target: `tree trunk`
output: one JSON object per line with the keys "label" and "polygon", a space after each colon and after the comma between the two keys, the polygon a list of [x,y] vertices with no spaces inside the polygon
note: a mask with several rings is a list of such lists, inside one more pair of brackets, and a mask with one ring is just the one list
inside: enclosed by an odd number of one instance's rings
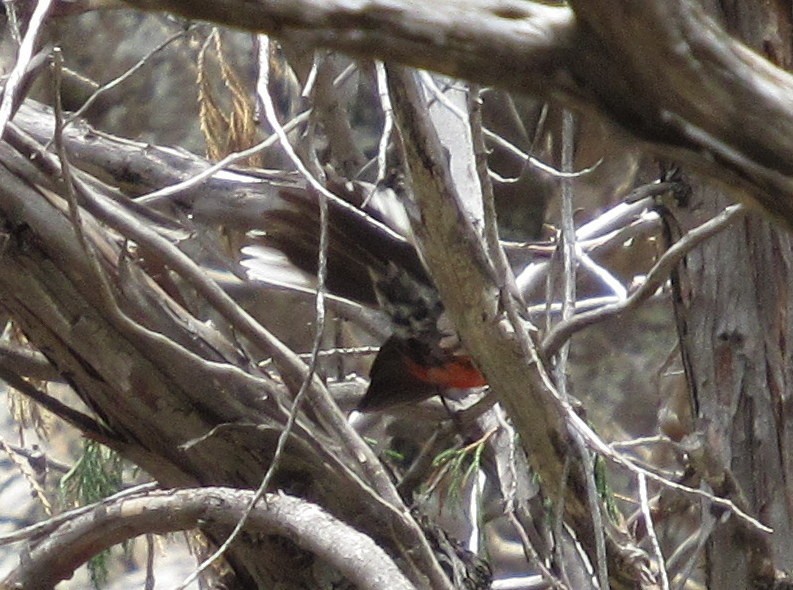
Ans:
{"label": "tree trunk", "polygon": [[[793,244],[789,233],[754,213],[689,255],[687,272],[691,289],[686,313],[695,389],[699,410],[695,430],[703,432],[702,445],[691,452],[707,484],[719,495],[729,497],[775,530],[771,537],[748,531],[733,518],[714,529],[706,546],[705,574],[709,589],[773,588],[774,567],[788,571],[793,567],[793,499],[790,487],[793,476],[793,435],[785,423],[789,418],[793,388],[793,352],[790,348],[793,326]],[[724,19],[726,28],[783,67],[791,64],[790,6],[783,10],[781,3],[767,3],[764,11],[757,4],[723,3],[733,5],[714,10]],[[718,190],[700,185],[695,191],[690,206],[680,210],[683,226],[713,215],[729,203]]]}

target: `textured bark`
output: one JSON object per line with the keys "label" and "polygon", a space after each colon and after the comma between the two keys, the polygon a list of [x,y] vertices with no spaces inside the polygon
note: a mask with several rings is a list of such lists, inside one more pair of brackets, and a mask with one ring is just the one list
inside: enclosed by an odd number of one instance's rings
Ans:
{"label": "textured bark", "polygon": [[[27,158],[4,143],[0,147],[0,207],[5,239],[0,286],[1,304],[99,418],[98,423],[70,420],[87,435],[120,452],[169,488],[212,484],[254,489],[259,485],[289,413],[283,404],[291,398],[285,387],[254,366],[266,353],[250,343],[241,349],[231,322],[214,319],[220,330],[197,320],[209,314],[207,306],[191,307],[185,284],[170,283],[160,276],[168,292],[145,274],[163,266],[159,251],[146,249],[140,241],[136,252],[124,252],[121,237],[101,226],[83,209],[83,232],[111,289],[106,292],[68,217],[63,182],[32,167]],[[339,433],[331,411],[310,407],[297,420],[272,485],[314,498],[335,515],[356,526],[393,552],[404,546],[418,548],[419,560],[407,568],[415,583],[444,587],[444,579],[420,531],[387,479],[378,475],[379,462],[353,432]],[[314,585],[312,568],[286,564],[306,557],[276,538],[264,537],[237,543],[228,554],[241,587],[267,587],[276,583]],[[203,530],[211,537],[222,541],[231,530],[224,525],[209,524]],[[298,371],[303,364],[294,356],[294,368]],[[109,189],[94,181],[98,193]],[[284,379],[293,369],[284,366]],[[55,402],[46,404],[58,414]],[[299,386],[299,375],[289,378]]]}
{"label": "textured bark", "polygon": [[[149,491],[102,502],[79,510],[77,514],[61,523],[41,530],[33,536],[37,543],[20,565],[3,582],[7,588],[48,588],[71,577],[75,569],[83,563],[86,555],[95,555],[115,545],[147,533],[164,534],[196,528],[207,522],[233,527],[245,514],[254,492],[230,488],[209,487],[174,491]],[[384,588],[406,590],[414,588],[402,575],[385,552],[368,537],[332,517],[318,506],[290,496],[269,494],[248,515],[245,534],[280,535],[316,555],[323,555],[357,587],[375,590]]]}
{"label": "textured bark", "polygon": [[[547,7],[525,2],[386,2],[246,1],[130,0],[129,4],[271,33],[292,42],[333,47],[359,55],[382,57],[513,90],[555,98],[610,118],[658,153],[672,155],[715,178],[750,190],[745,196],[793,227],[793,79],[727,36],[695,6],[681,0],[572,2],[572,9]],[[257,486],[286,419],[284,387],[255,366],[268,351],[243,354],[234,332],[196,324],[180,291],[153,282],[139,267],[163,265],[156,251],[127,252],[119,234],[104,231],[84,212],[86,234],[113,289],[104,292],[68,218],[64,183],[29,164],[28,156],[1,144],[0,213],[7,236],[0,282],[2,304],[101,419],[88,433],[130,458],[167,485]],[[690,260],[694,285],[689,303],[690,339],[695,351],[694,374],[700,401],[699,425],[707,432],[699,469],[711,487],[764,518],[779,531],[772,541],[729,523],[712,537],[708,570],[712,587],[769,583],[772,566],[787,567],[792,502],[783,484],[791,478],[790,439],[784,425],[790,405],[789,319],[789,238],[763,221],[752,219]],[[276,484],[315,499],[335,515],[356,525],[395,553],[414,546],[422,557],[404,567],[413,583],[441,588],[447,586],[416,525],[373,466],[374,458],[339,435],[337,416],[321,412],[322,385],[314,382],[311,407],[301,414]],[[541,400],[543,376],[507,334],[494,334],[499,309],[494,287],[479,269],[464,265],[472,243],[455,243],[458,212],[440,205],[425,212],[444,233],[434,236],[436,253],[459,253],[460,266],[429,258],[450,310],[457,314],[462,332],[498,388],[506,391],[509,408],[523,428],[540,427],[528,444],[547,464],[545,486],[556,493],[568,447],[559,407]],[[242,586],[311,585],[311,569],[275,541],[257,538],[240,545],[230,555]],[[787,61],[789,24],[782,18],[743,29],[741,15],[731,15],[730,26],[782,63]],[[169,182],[157,169],[116,175],[112,165],[98,165],[103,179],[128,189],[146,178],[147,190]],[[611,542],[614,587],[638,586],[639,568],[613,562],[620,548]],[[567,507],[585,543],[591,544],[592,530],[582,502],[571,501]],[[294,392],[306,370],[298,361],[280,350],[284,377]],[[261,188],[244,187],[242,207],[228,218],[240,220],[261,205]],[[702,189],[695,214],[716,212],[720,197]],[[526,409],[515,401],[528,382],[541,406]],[[485,285],[480,290],[455,290],[455,280]],[[209,534],[221,539],[228,527],[207,526]],[[494,330],[479,339],[472,335],[484,325]],[[200,162],[182,161],[187,176]],[[770,31],[778,32],[779,39],[751,37]],[[585,495],[576,476],[571,494]],[[740,554],[726,549],[735,538]],[[743,454],[748,440],[753,454]]]}
{"label": "textured bark", "polygon": [[715,179],[748,189],[745,195],[773,215],[793,227],[793,90],[793,78],[733,39],[706,16],[700,6],[686,0],[571,2],[571,8],[554,8],[530,2],[476,0],[440,3],[367,1],[337,3],[314,0],[263,2],[232,0],[209,2],[186,0],[129,0],[128,4],[151,10],[167,10],[186,16],[271,34],[299,44],[332,47],[356,55],[375,56],[510,90],[554,98],[605,116],[646,142],[656,152],[690,162]]}
{"label": "textured bark", "polygon": [[[793,437],[788,426],[793,388],[791,341],[793,246],[790,234],[756,215],[751,215],[689,256],[688,272],[691,291],[687,314],[694,382],[700,409],[696,428],[703,433],[702,444],[692,454],[702,477],[717,494],[729,497],[775,530],[773,536],[760,535],[743,527],[733,519],[715,528],[706,547],[705,576],[709,589],[773,588],[777,570],[793,570],[793,498],[790,486],[793,476]],[[714,12],[750,45],[786,65],[791,61],[790,10],[768,4],[765,10],[741,10],[735,6]],[[685,225],[714,214],[727,203],[716,190],[699,187],[691,206],[680,212]]]}

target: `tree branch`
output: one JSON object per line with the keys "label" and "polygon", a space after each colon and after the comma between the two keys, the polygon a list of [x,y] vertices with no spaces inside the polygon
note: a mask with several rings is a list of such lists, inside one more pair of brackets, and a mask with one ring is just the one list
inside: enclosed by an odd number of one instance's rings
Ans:
{"label": "tree branch", "polygon": [[651,269],[643,283],[625,300],[578,314],[557,324],[545,337],[542,344],[543,352],[549,357],[554,356],[573,334],[587,327],[633,309],[646,300],[666,283],[673,268],[693,249],[734,223],[746,214],[746,208],[740,205],[732,205],[719,215],[687,233],[666,252]]}
{"label": "tree branch", "polygon": [[[595,539],[589,506],[586,502],[586,481],[579,455],[573,445],[566,421],[566,409],[554,388],[544,363],[533,343],[518,336],[525,326],[511,324],[499,312],[499,290],[494,270],[488,265],[481,241],[463,210],[453,186],[440,143],[428,117],[422,97],[411,73],[398,67],[387,67],[394,115],[399,128],[421,221],[414,227],[433,278],[468,351],[472,353],[514,423],[520,439],[549,499],[557,503],[563,498],[567,518],[593,562],[595,554]],[[642,561],[635,552],[630,559],[613,527],[608,530],[609,569],[613,588],[632,588],[641,577]],[[569,486],[565,474],[565,463],[568,457],[572,464]]]}
{"label": "tree branch", "polygon": [[[367,57],[375,56],[458,77],[482,78],[484,82],[504,86],[522,79],[525,89],[541,92],[563,63],[574,21],[572,11],[519,0],[472,0],[425,3],[415,0],[397,3],[386,0],[359,0],[355,2],[326,2],[322,0],[277,0],[264,3],[236,0],[128,0],[128,4],[145,10],[165,10],[188,18],[209,21],[272,35],[305,46],[324,46]],[[505,70],[494,66],[494,59],[501,64],[513,64]],[[515,78],[516,69],[522,69],[521,75]]]}
{"label": "tree branch", "polygon": [[655,0],[641,3],[641,10],[628,0],[591,3],[578,0],[572,3],[573,10],[517,1],[469,0],[445,3],[378,0],[339,2],[315,0],[278,0],[265,3],[237,0],[127,0],[130,5],[149,10],[165,10],[193,19],[203,19],[273,35],[306,46],[326,46],[360,56],[381,58],[519,92],[560,99],[567,104],[597,112],[644,141],[655,152],[696,166],[714,179],[749,190],[746,198],[757,201],[767,212],[793,228],[793,126],[793,78],[727,35],[697,5],[681,0]]}
{"label": "tree branch", "polygon": [[[83,509],[71,519],[46,532],[44,538],[34,539],[34,545],[18,567],[4,580],[3,587],[48,588],[72,576],[74,570],[96,554],[121,542],[148,533],[160,534],[197,528],[209,522],[231,528],[241,516],[250,502],[253,492],[227,488],[205,488],[147,492],[97,503],[90,512]],[[315,554],[331,564],[357,587],[374,589],[389,588],[409,590],[413,588],[386,553],[372,539],[333,517],[316,505],[290,496],[268,494],[266,501],[252,510],[245,528],[250,533],[274,534],[286,537],[302,548]]]}

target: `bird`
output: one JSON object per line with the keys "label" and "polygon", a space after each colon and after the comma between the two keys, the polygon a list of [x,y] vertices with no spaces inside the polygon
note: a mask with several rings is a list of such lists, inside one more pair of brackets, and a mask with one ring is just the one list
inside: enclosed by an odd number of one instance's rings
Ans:
{"label": "bird", "polygon": [[[404,214],[397,203],[394,216],[395,196],[392,191],[378,191],[382,198],[371,200],[365,197],[372,192],[371,185],[346,183],[333,185],[334,193],[343,194],[346,200],[340,198],[328,199],[328,268],[326,286],[331,293],[362,304],[379,308],[390,320],[391,334],[381,345],[371,366],[367,390],[355,409],[361,412],[380,412],[419,402],[454,389],[471,389],[485,386],[487,381],[461,343],[445,311],[438,292],[414,245],[386,222],[405,228],[406,223],[393,220]],[[259,243],[284,254],[293,265],[305,272],[316,273],[320,231],[319,210],[317,194],[297,184],[282,187],[259,215],[256,234]]]}

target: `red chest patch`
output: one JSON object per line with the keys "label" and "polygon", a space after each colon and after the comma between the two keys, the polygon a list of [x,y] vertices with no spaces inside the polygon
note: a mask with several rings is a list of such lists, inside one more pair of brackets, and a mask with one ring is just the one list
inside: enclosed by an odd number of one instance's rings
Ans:
{"label": "red chest patch", "polygon": [[449,361],[441,365],[429,366],[422,365],[409,358],[405,358],[408,369],[413,376],[425,382],[444,388],[469,388],[485,386],[488,382],[468,357],[451,357]]}

